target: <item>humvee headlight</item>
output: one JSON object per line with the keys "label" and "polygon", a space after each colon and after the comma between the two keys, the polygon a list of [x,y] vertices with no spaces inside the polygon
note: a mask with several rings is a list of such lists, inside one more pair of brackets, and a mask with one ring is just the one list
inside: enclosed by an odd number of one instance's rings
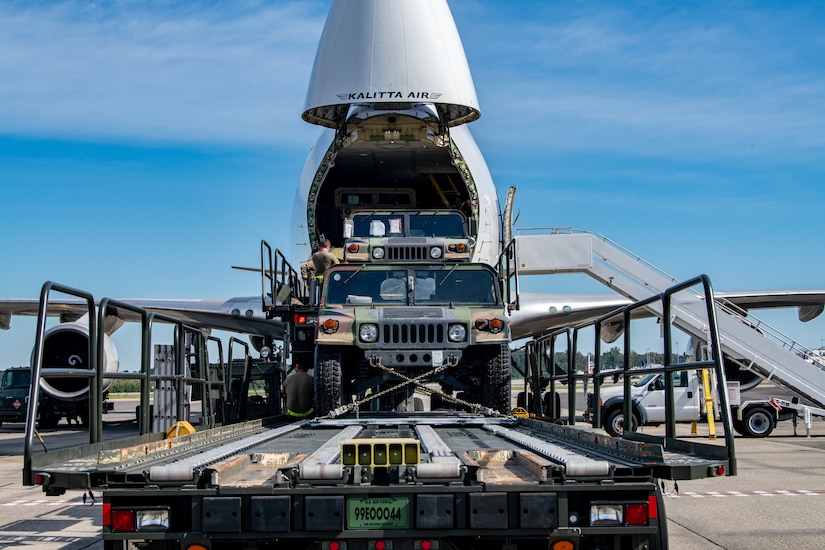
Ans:
{"label": "humvee headlight", "polygon": [[378,333],[377,326],[372,324],[363,324],[359,330],[359,334],[361,341],[368,343],[374,343],[377,339]]}
{"label": "humvee headlight", "polygon": [[433,259],[437,259],[441,258],[443,253],[441,248],[439,247],[432,247],[429,253],[431,258]]}
{"label": "humvee headlight", "polygon": [[382,247],[376,247],[372,249],[372,257],[379,260],[384,258],[385,254],[385,249]]}
{"label": "humvee headlight", "polygon": [[462,324],[451,324],[448,328],[448,337],[449,341],[454,342],[463,342],[466,338],[467,332],[466,327]]}

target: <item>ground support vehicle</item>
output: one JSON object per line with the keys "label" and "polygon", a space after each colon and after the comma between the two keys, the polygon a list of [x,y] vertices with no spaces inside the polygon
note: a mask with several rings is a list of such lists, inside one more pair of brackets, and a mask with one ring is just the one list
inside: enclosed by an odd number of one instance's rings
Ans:
{"label": "ground support vehicle", "polygon": [[[31,380],[31,369],[27,367],[13,367],[3,372],[0,381],[0,426],[5,422],[25,422],[27,414]],[[40,427],[45,428],[54,428],[62,418],[69,424],[88,424],[89,416],[88,400],[84,396],[79,399],[68,400],[60,398],[60,394],[55,395],[51,385],[40,391],[37,413]],[[111,402],[103,402],[104,410],[111,410]]]}
{"label": "ground support vehicle", "polygon": [[351,550],[447,548],[667,548],[667,538],[664,506],[656,478],[689,479],[726,474],[733,465],[725,447],[707,447],[709,454],[664,451],[661,445],[628,441],[621,444],[592,430],[512,417],[490,418],[457,412],[412,414],[382,413],[292,423],[253,421],[166,440],[153,433],[128,446],[94,447],[34,456],[32,477],[49,496],[73,489],[103,489],[103,537],[106,549],[126,548],[128,542],[146,541],[142,548],[347,548]]}
{"label": "ground support vehicle", "polygon": [[[791,407],[776,407],[768,400],[741,400],[738,383],[728,382],[729,401],[734,429],[740,434],[752,437],[768,437],[778,421],[792,419],[795,414]],[[714,409],[715,398],[708,402],[698,370],[673,372],[673,386],[675,401],[675,418],[677,422],[697,422],[706,421],[709,414],[718,419],[718,411]],[[664,375],[649,374],[633,382],[632,413],[633,426],[654,426],[665,422],[664,398],[665,388]],[[603,425],[609,435],[621,435],[624,428],[624,394],[622,386],[602,387],[600,396]],[[593,391],[587,394],[587,412],[593,414]]]}
{"label": "ground support vehicle", "polygon": [[[103,490],[103,539],[106,550],[125,548],[215,550],[230,548],[394,549],[398,550],[453,549],[662,549],[667,547],[666,517],[658,479],[692,479],[736,474],[733,439],[711,444],[629,433],[623,439],[611,438],[591,428],[560,425],[540,419],[453,411],[411,412],[365,412],[355,408],[344,415],[291,422],[282,416],[217,427],[211,424],[182,436],[163,438],[177,431],[142,433],[128,440],[110,441],[90,437],[89,446],[37,453],[32,443],[34,422],[27,422],[23,483],[40,485],[47,495],[58,496],[72,490]],[[141,400],[148,400],[150,384],[143,384]],[[177,384],[179,395],[186,391],[186,384]],[[32,372],[41,373],[38,360]]]}
{"label": "ground support vehicle", "polygon": [[31,380],[31,369],[20,367],[13,367],[3,372],[0,381],[0,427],[5,422],[25,422],[26,416],[28,397]]}

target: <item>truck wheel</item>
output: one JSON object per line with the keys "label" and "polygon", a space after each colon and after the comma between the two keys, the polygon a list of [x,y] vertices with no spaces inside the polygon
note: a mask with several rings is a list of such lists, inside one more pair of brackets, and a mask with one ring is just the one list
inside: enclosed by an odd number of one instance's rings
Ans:
{"label": "truck wheel", "polygon": [[39,427],[45,429],[56,428],[60,418],[51,411],[48,410],[41,413],[39,421]]}
{"label": "truck wheel", "polygon": [[732,420],[732,424],[734,431],[740,435],[746,435],[746,431],[742,420],[739,420],[735,418],[733,419]]}
{"label": "truck wheel", "polygon": [[343,404],[342,377],[341,364],[343,355],[339,349],[318,346],[316,353],[314,368],[315,402],[314,408],[316,416],[325,416],[331,411]]}
{"label": "truck wheel", "polygon": [[498,411],[504,414],[509,414],[511,410],[511,394],[510,353],[508,345],[488,346],[483,353],[483,361],[482,394],[481,405]]}
{"label": "truck wheel", "polygon": [[744,430],[744,435],[751,437],[767,437],[773,431],[775,424],[774,418],[770,411],[761,407],[754,407],[745,412],[742,423]]}
{"label": "truck wheel", "polygon": [[[624,427],[624,417],[622,408],[614,409],[605,417],[604,428],[610,436],[618,437],[623,435]],[[632,420],[631,431],[636,431],[639,421],[635,414],[632,414]]]}

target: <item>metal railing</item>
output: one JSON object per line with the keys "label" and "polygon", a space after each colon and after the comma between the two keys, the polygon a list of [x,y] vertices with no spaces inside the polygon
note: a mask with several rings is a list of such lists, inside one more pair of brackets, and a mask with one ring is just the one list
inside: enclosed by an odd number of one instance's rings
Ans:
{"label": "metal railing", "polygon": [[270,319],[275,316],[278,307],[290,305],[293,300],[306,301],[309,293],[305,282],[279,249],[274,249],[263,239],[261,245],[262,304],[262,309]]}
{"label": "metal railing", "polygon": [[[103,429],[102,415],[106,380],[139,380],[141,385],[140,396],[140,416],[137,420],[140,436],[150,434],[150,395],[157,383],[167,379],[175,387],[177,419],[184,419],[184,393],[189,385],[200,386],[202,398],[202,425],[209,428],[215,427],[215,412],[211,397],[213,388],[223,391],[226,366],[223,362],[222,344],[218,338],[204,336],[200,330],[185,325],[180,319],[146,310],[118,300],[103,298],[98,305],[91,293],[49,281],[43,285],[40,296],[32,371],[25,432],[23,479],[25,486],[34,484],[32,465],[35,438],[43,442],[37,429],[41,379],[56,378],[75,378],[88,380],[89,445],[102,443]],[[88,321],[88,368],[44,368],[46,322],[49,315],[50,294],[57,291],[82,300],[85,304]],[[140,318],[141,332],[140,372],[105,372],[105,334],[101,333],[107,316],[121,313],[120,309]],[[174,325],[174,337],[176,353],[174,373],[169,375],[152,374],[151,357],[152,329],[156,321]],[[196,364],[199,368],[198,376],[186,375],[186,335],[190,335],[196,343]],[[216,380],[212,380],[206,346],[207,341],[218,342],[219,368],[224,370]]]}
{"label": "metal railing", "polygon": [[[593,381],[593,427],[601,428],[600,387],[604,378],[611,375],[617,380],[621,377],[623,384],[624,429],[622,437],[626,439],[641,440],[643,436],[632,432],[632,403],[631,376],[651,374],[665,374],[665,436],[660,439],[646,435],[643,440],[656,442],[666,446],[677,446],[673,373],[684,370],[699,369],[713,369],[716,376],[720,414],[724,428],[731,475],[736,473],[734,441],[726,378],[722,362],[721,347],[711,284],[705,274],[668,288],[665,292],[617,309],[596,319],[555,331],[534,339],[527,344],[528,370],[533,391],[532,412],[541,415],[543,382],[540,361],[550,360],[552,369],[544,379],[548,381],[550,396],[556,396],[556,383],[564,381],[568,386],[568,424],[576,424],[576,384],[578,380]],[[673,362],[671,310],[673,295],[701,284],[705,299],[711,358],[705,361]],[[636,310],[647,307],[654,302],[660,302],[662,309],[664,363],[657,367],[632,368],[630,362],[631,328],[631,315]],[[604,324],[615,322],[620,316],[624,325],[624,359],[622,368],[607,370],[601,369],[601,331]],[[579,333],[591,327],[596,331],[593,359],[593,373],[576,371],[576,355]],[[567,369],[560,372],[554,363],[556,342],[561,338],[565,340],[564,344],[567,354]],[[559,411],[553,410],[553,416],[557,418]]]}

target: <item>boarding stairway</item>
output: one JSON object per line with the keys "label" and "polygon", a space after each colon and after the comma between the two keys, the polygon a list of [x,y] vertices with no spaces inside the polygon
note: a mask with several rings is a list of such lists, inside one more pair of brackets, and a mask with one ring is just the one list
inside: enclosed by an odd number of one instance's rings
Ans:
{"label": "boarding stairway", "polygon": [[[680,282],[600,234],[567,228],[521,230],[514,238],[517,262],[517,276],[568,273],[585,273],[633,302],[640,301],[661,293]],[[720,298],[716,298],[718,327],[723,353],[743,370],[747,370],[821,407],[825,407],[825,367],[810,363],[801,356],[811,357],[811,351],[738,307]],[[672,306],[673,324],[701,343],[707,339],[707,317],[702,295],[698,292],[694,294],[681,293],[675,297]],[[647,306],[652,314],[661,317],[662,307],[660,301]],[[542,231],[532,235],[527,231]]]}

